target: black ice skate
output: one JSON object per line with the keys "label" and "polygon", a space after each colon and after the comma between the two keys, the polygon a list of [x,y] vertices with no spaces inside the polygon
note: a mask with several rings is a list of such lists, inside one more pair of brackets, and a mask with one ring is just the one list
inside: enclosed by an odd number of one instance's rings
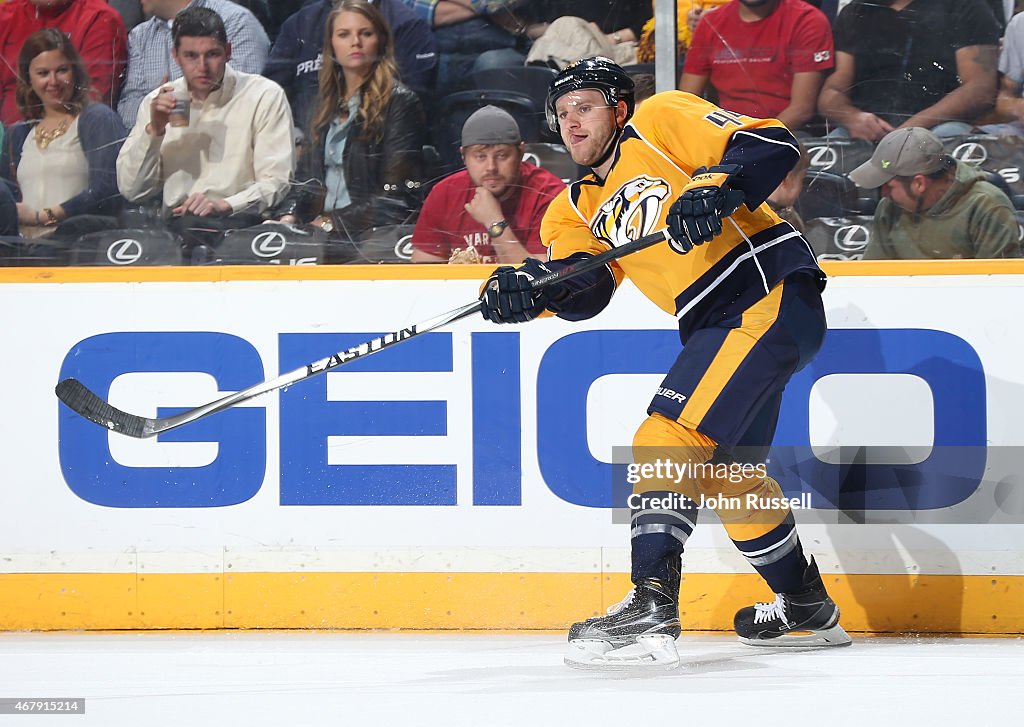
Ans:
{"label": "black ice skate", "polygon": [[800,590],[785,594],[777,594],[774,602],[758,603],[751,607],[746,607],[737,612],[734,621],[735,629],[741,642],[751,645],[777,647],[806,646],[843,646],[851,644],[851,638],[839,624],[840,610],[827,593],[812,557],[804,573],[803,586]]}
{"label": "black ice skate", "polygon": [[638,584],[622,602],[608,609],[608,616],[591,618],[573,625],[568,635],[570,650],[564,661],[569,666],[582,669],[611,670],[650,667],[668,669],[679,665],[679,659],[674,640],[680,635],[677,598],[678,584],[667,584],[651,578]]}

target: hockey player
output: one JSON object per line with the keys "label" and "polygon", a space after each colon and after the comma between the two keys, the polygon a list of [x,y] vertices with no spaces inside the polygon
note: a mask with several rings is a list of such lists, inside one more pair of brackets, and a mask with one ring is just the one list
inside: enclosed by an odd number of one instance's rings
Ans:
{"label": "hockey player", "polygon": [[[637,664],[670,667],[680,662],[673,641],[681,634],[678,610],[681,553],[695,524],[701,495],[726,503],[715,509],[733,542],[776,594],[774,601],[742,608],[733,622],[741,641],[756,645],[845,644],[851,641],[838,622],[839,610],[827,594],[814,561],[804,555],[788,505],[760,507],[782,497],[780,485],[765,473],[763,462],[774,433],[783,387],[819,350],[826,328],[821,296],[825,280],[804,237],[770,210],[764,201],[799,159],[798,144],[784,125],[773,119],[756,119],[725,111],[695,96],[675,91],[653,95],[634,115],[633,80],[613,61],[595,56],[568,66],[552,81],[546,105],[549,126],[560,134],[573,159],[594,172],[568,187],[551,204],[542,223],[541,238],[548,247],[548,263],[528,259],[521,267],[498,267],[487,281],[481,296],[484,316],[496,323],[526,322],[548,311],[573,322],[599,314],[625,275],[653,302],[678,319],[683,349],[654,396],[633,443],[634,462],[655,465],[666,459],[709,474],[681,481],[655,475],[634,483],[631,537],[633,591],[606,615],[573,624],[567,664],[595,669]],[[530,280],[668,226],[669,239],[598,270],[532,292]]]}

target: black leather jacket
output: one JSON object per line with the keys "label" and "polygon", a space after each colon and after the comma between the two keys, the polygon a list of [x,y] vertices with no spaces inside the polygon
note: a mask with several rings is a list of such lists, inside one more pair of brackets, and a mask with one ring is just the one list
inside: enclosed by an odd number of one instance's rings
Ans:
{"label": "black leather jacket", "polygon": [[[423,168],[423,147],[426,142],[427,126],[421,105],[415,93],[397,81],[391,95],[384,125],[384,134],[379,142],[365,137],[362,119],[359,115],[349,129],[344,150],[343,169],[351,204],[333,214],[335,230],[332,236],[354,240],[372,227],[406,222],[419,205]],[[294,214],[303,222],[308,222],[323,212],[325,169],[324,161],[327,127],[321,129],[316,146],[306,145],[301,154],[292,188],[275,215]]]}

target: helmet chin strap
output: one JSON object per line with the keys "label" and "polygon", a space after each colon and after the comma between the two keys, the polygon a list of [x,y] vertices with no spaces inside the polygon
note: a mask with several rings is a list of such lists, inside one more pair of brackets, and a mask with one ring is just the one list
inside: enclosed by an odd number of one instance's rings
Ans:
{"label": "helmet chin strap", "polygon": [[620,127],[616,126],[616,130],[599,159],[589,165],[593,169],[601,166],[607,161],[615,150],[618,141],[622,134],[624,127]]}

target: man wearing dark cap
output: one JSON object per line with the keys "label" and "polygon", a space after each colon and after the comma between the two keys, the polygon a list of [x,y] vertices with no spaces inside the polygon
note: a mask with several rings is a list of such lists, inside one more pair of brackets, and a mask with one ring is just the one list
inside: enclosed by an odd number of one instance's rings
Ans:
{"label": "man wearing dark cap", "polygon": [[486,106],[473,113],[462,126],[461,152],[466,168],[449,176],[437,184],[427,197],[413,234],[413,262],[456,262],[519,263],[526,257],[546,258],[546,249],[540,241],[541,220],[551,200],[565,187],[564,183],[550,172],[522,160],[523,148],[520,130],[514,118],[507,112],[494,106]]}
{"label": "man wearing dark cap", "polygon": [[863,259],[946,259],[969,258],[1016,258],[1021,256],[1018,227],[1012,205],[1004,193],[986,180],[983,171],[947,156],[940,138],[926,129],[912,126],[891,132],[882,139],[871,158],[848,175],[859,187],[870,189],[881,188],[883,197],[876,209],[874,229]]}

